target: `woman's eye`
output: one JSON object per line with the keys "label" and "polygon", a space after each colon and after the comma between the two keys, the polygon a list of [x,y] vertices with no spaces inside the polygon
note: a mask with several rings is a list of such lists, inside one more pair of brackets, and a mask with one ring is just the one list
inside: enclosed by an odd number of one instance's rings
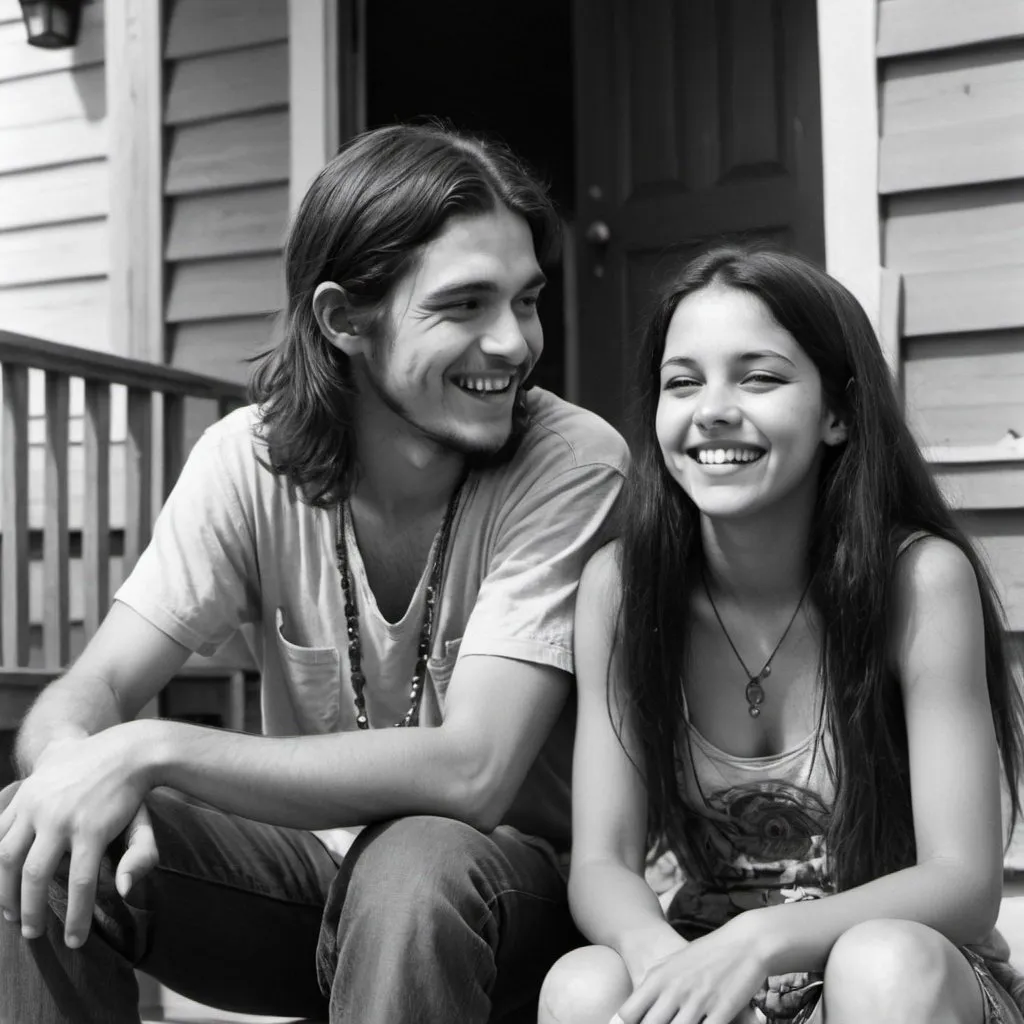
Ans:
{"label": "woman's eye", "polygon": [[519,304],[526,309],[532,311],[538,307],[539,303],[539,295],[526,295],[519,298]]}
{"label": "woman's eye", "polygon": [[771,386],[785,383],[782,379],[772,373],[757,372],[746,375],[742,383],[766,386]]}
{"label": "woman's eye", "polygon": [[664,390],[669,391],[690,390],[699,386],[699,381],[692,378],[678,377],[674,377],[665,382]]}

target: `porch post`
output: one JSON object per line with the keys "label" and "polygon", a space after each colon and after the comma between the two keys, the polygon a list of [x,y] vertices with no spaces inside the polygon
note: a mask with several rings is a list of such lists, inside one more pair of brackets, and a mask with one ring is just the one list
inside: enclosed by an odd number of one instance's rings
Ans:
{"label": "porch post", "polygon": [[826,269],[852,291],[866,310],[875,327],[879,326],[881,307],[881,251],[878,170],[879,135],[877,62],[876,58],[877,0],[817,0],[821,110]]}
{"label": "porch post", "polygon": [[338,30],[339,0],[288,0],[289,41],[290,167],[289,210],[294,213],[311,181],[336,150],[339,140],[339,63]]}
{"label": "porch post", "polygon": [[105,69],[108,133],[110,270],[109,275],[110,299],[111,349],[116,353],[160,363],[165,362],[163,308],[163,255],[162,94],[163,0],[105,0]]}

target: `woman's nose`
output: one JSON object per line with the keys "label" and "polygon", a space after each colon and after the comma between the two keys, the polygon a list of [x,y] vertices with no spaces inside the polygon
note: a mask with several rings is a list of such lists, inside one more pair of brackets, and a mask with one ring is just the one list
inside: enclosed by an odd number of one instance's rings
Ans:
{"label": "woman's nose", "polygon": [[737,425],[741,418],[741,413],[731,393],[728,389],[706,386],[702,393],[700,402],[694,415],[694,421],[699,428],[705,430],[711,430],[717,427]]}

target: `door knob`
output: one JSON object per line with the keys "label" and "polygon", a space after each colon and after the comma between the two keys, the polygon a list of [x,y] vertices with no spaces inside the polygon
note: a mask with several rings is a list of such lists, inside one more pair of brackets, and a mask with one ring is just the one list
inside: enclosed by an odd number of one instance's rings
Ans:
{"label": "door knob", "polygon": [[610,242],[611,236],[611,231],[607,223],[601,220],[595,220],[589,224],[585,232],[585,238],[588,244],[597,247],[601,247],[605,246]]}

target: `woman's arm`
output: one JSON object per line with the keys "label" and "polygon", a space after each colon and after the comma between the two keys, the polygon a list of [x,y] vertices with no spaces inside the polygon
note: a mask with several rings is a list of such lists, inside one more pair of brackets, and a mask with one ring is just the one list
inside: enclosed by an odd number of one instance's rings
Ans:
{"label": "woman's arm", "polygon": [[[653,963],[686,944],[664,920],[658,899],[643,877],[646,848],[646,789],[634,762],[639,763],[639,746],[630,740],[629,721],[613,724],[609,714],[608,684],[617,689],[621,682],[610,663],[621,595],[614,546],[610,544],[594,555],[583,573],[577,598],[574,647],[578,695],[578,711],[573,770],[573,848],[569,890],[570,906],[579,928],[591,942],[610,946],[622,956],[636,985]],[[628,756],[616,732],[616,724],[622,724],[622,735],[630,751]]]}
{"label": "woman's arm", "polygon": [[893,661],[901,683],[909,749],[913,816],[918,864],[822,901],[768,908],[743,917],[770,949],[771,973],[822,968],[834,941],[853,925],[870,919],[895,918],[916,921],[938,930],[956,945],[981,941],[990,933],[998,914],[1002,883],[1002,844],[1000,764],[985,679],[985,656],[981,606],[976,578],[969,560],[954,544],[935,538],[919,541],[901,557],[897,572]]}

